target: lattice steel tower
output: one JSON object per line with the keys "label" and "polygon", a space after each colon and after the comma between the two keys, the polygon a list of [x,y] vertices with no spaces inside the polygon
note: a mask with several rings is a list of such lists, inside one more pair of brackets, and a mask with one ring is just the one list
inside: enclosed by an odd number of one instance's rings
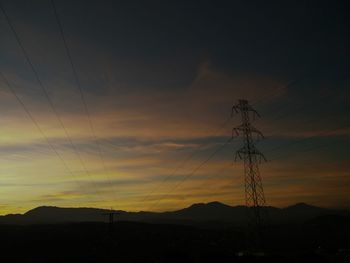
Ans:
{"label": "lattice steel tower", "polygon": [[233,116],[234,112],[238,113],[240,112],[242,120],[242,124],[232,129],[232,135],[243,136],[244,146],[236,151],[235,160],[237,160],[237,156],[244,161],[245,197],[246,205],[249,211],[249,222],[255,229],[255,234],[261,230],[262,220],[262,207],[264,207],[266,203],[261,178],[259,171],[259,164],[262,160],[266,161],[264,156],[255,146],[255,141],[260,138],[264,138],[261,132],[251,125],[250,120],[254,120],[256,116],[260,117],[257,111],[245,100],[241,99],[237,104],[233,106],[231,116]]}

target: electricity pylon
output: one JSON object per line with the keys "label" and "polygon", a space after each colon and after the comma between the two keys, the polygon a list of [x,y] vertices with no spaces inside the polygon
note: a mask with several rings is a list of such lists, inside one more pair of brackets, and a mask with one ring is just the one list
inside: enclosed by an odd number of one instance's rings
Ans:
{"label": "electricity pylon", "polygon": [[244,161],[245,198],[247,209],[249,214],[248,223],[255,237],[254,239],[255,246],[259,246],[260,240],[260,233],[263,219],[262,210],[266,203],[259,168],[259,164],[262,160],[266,161],[266,159],[262,153],[255,147],[255,141],[260,138],[263,138],[263,134],[258,130],[252,126],[250,120],[260,116],[256,110],[245,100],[241,99],[238,103],[232,107],[231,118],[234,113],[241,113],[242,124],[232,129],[232,135],[243,136],[244,146],[236,151],[235,160],[238,158]]}

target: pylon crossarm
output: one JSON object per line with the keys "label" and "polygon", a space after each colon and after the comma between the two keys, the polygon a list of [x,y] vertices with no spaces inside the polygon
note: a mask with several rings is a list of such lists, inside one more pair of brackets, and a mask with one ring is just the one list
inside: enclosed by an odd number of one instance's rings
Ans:
{"label": "pylon crossarm", "polygon": [[257,134],[257,137],[261,136],[259,137],[263,139],[264,139],[264,135],[261,133],[263,132],[261,132],[253,126],[251,125],[249,126],[250,132]]}
{"label": "pylon crossarm", "polygon": [[255,148],[254,148],[253,152],[251,153],[256,155],[259,156],[260,161],[261,163],[261,157],[266,163],[267,161],[267,160],[265,156],[260,151]]}
{"label": "pylon crossarm", "polygon": [[241,161],[242,159],[241,152],[239,151],[237,151],[235,155],[235,161],[237,161],[237,156]]}
{"label": "pylon crossarm", "polygon": [[232,130],[232,136],[235,132],[237,136],[239,136],[239,132],[246,133],[253,133],[257,134],[257,138],[259,138],[259,135],[263,140],[264,136],[258,129],[257,129],[253,126],[249,124],[247,125],[242,124],[242,125],[235,127]]}
{"label": "pylon crossarm", "polygon": [[238,113],[239,107],[240,106],[234,105],[232,108],[231,113],[231,117],[233,117],[233,113],[236,112],[234,113]]}
{"label": "pylon crossarm", "polygon": [[234,135],[235,133],[238,138],[239,134],[239,129],[237,128],[233,128],[232,131],[232,138],[234,138]]}
{"label": "pylon crossarm", "polygon": [[254,117],[255,115],[258,116],[260,119],[261,116],[260,115],[252,106],[248,105],[247,106],[247,110],[248,110],[254,113]]}

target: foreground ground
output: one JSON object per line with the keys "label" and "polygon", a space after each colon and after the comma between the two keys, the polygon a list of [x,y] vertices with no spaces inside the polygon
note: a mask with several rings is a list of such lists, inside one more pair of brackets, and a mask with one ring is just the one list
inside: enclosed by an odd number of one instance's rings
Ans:
{"label": "foreground ground", "polygon": [[262,257],[254,256],[239,256],[239,252],[247,250],[250,242],[245,237],[245,231],[240,228],[229,227],[221,228],[208,228],[188,226],[118,222],[111,233],[108,224],[98,223],[91,223],[48,225],[16,226],[0,225],[1,246],[3,262],[103,262],[107,260],[111,262],[350,262],[350,258],[346,249],[349,248],[350,238],[349,224],[345,222],[330,224],[306,224],[275,226],[267,229],[264,242],[266,256]]}

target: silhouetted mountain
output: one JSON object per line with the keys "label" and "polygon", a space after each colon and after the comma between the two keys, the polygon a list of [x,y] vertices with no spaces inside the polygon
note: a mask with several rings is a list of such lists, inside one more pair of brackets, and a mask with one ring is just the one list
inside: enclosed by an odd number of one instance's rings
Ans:
{"label": "silhouetted mountain", "polygon": [[[227,224],[240,225],[246,222],[248,209],[244,206],[231,206],[218,202],[212,202],[208,203],[199,203],[180,210],[160,213],[150,212],[133,212],[117,211],[117,220],[124,221],[148,222],[155,223],[171,223],[182,224],[215,223],[219,222]],[[107,214],[110,210],[91,208],[63,208],[46,206],[43,206],[30,210],[23,215],[19,214],[0,216],[0,223],[5,224],[48,224],[78,222],[106,222],[108,218]],[[327,209],[309,205],[304,203],[300,203],[284,208],[264,207],[263,209],[267,212],[271,223],[305,222],[320,216],[331,215],[350,216],[349,211]]]}
{"label": "silhouetted mountain", "polygon": [[297,204],[290,206],[286,207],[285,210],[292,211],[304,212],[305,211],[320,211],[325,209],[318,207],[314,206],[304,203],[297,203]]}
{"label": "silhouetted mountain", "polygon": [[90,222],[103,221],[105,217],[104,215],[108,210],[92,208],[63,208],[48,206],[41,206],[28,211],[22,215],[20,214],[1,216],[0,219],[0,223],[11,224],[43,224],[80,222]]}
{"label": "silhouetted mountain", "polygon": [[27,218],[32,222],[39,223],[44,223],[48,222],[52,223],[69,222],[96,221],[100,221],[103,220],[104,214],[108,210],[89,208],[63,208],[46,206],[42,206],[28,211],[23,216]]}
{"label": "silhouetted mountain", "polygon": [[202,203],[194,204],[189,207],[176,211],[170,212],[166,212],[159,215],[163,220],[168,220],[165,222],[170,222],[174,223],[174,221],[180,221],[183,223],[190,223],[188,222],[197,223],[199,222],[204,223],[213,223],[217,222],[233,224],[241,224],[245,221],[246,217],[246,206],[237,206],[233,207],[219,202],[212,202],[206,204]]}
{"label": "silhouetted mountain", "polygon": [[290,206],[287,207],[283,209],[277,214],[275,218],[272,219],[277,220],[278,220],[282,222],[304,222],[311,219],[321,216],[326,215],[349,215],[349,211],[338,210],[328,209],[310,205],[305,203],[297,203],[297,204]]}

